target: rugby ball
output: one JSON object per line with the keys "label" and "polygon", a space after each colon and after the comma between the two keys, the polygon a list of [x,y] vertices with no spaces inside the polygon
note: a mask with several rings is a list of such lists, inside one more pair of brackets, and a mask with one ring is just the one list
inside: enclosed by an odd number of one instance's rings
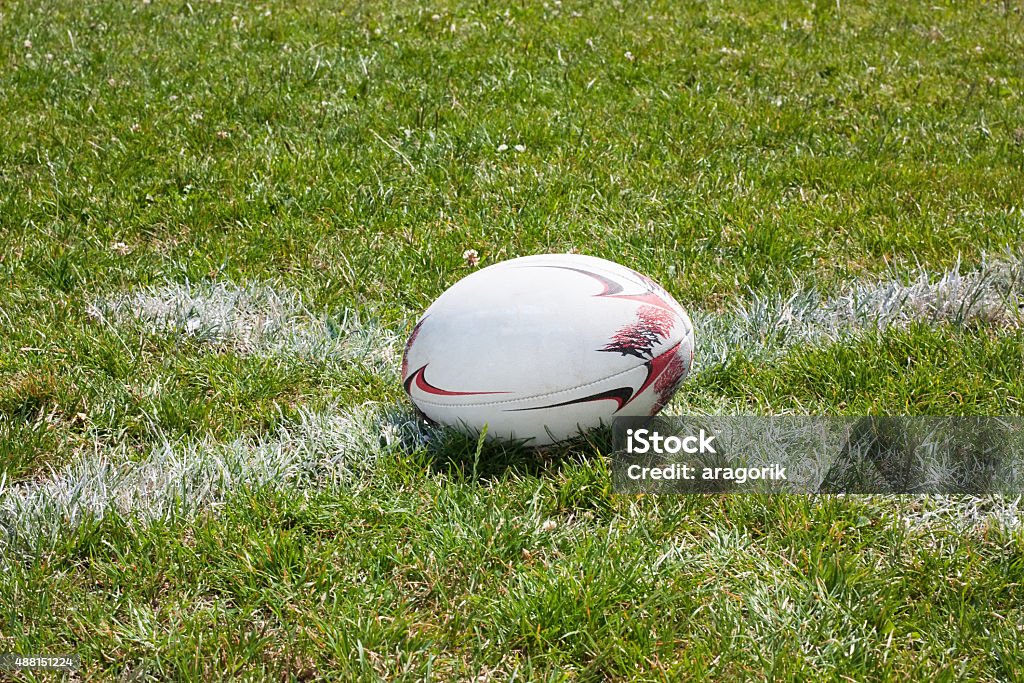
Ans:
{"label": "rugby ball", "polygon": [[584,255],[562,254],[530,256],[502,262],[474,272],[445,291],[418,320],[405,347],[402,364],[403,386],[417,410],[429,420],[478,435],[486,425],[488,438],[517,440],[536,447],[567,439],[621,416],[653,416],[667,403],[692,366],[695,332],[686,311],[663,288],[645,276],[613,262]]}

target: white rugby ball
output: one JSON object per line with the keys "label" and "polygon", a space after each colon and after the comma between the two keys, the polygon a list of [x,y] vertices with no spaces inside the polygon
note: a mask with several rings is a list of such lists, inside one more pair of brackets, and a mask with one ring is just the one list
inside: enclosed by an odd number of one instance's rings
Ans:
{"label": "white rugby ball", "polygon": [[695,333],[687,313],[661,286],[631,269],[603,259],[583,255],[561,254],[530,256],[499,263],[470,274],[443,293],[419,319],[406,344],[401,370],[404,387],[414,405],[429,420],[478,435],[486,425],[488,437],[524,441],[534,447],[571,438],[620,416],[652,416],[666,404],[692,366]]}

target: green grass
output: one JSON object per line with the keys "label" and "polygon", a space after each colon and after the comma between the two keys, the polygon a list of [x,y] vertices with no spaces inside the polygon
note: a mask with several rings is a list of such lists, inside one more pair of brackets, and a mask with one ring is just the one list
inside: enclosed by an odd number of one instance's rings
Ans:
{"label": "green grass", "polygon": [[766,365],[758,360],[735,356],[730,361],[699,376],[692,388],[696,396],[691,408],[707,410],[722,398],[746,402],[746,410],[758,413],[798,412],[802,414],[975,415],[1019,415],[1024,394],[1024,337],[991,336],[971,331],[936,328],[921,325],[905,330],[865,335],[850,343],[798,349],[779,362]]}
{"label": "green grass", "polygon": [[[490,670],[498,679],[572,676],[585,680],[637,676],[656,680],[682,677],[737,678],[879,677],[1010,678],[1019,671],[1021,595],[1017,578],[1024,567],[1022,540],[995,529],[965,538],[951,529],[905,529],[893,513],[900,501],[746,497],[626,498],[609,495],[606,470],[586,460],[573,459],[546,466],[540,478],[513,467],[489,482],[433,473],[414,462],[394,463],[381,483],[355,496],[313,493],[306,499],[269,492],[243,494],[220,514],[188,524],[158,523],[137,529],[115,516],[86,527],[44,563],[17,566],[8,581],[13,586],[47,585],[45,593],[3,613],[19,642],[52,651],[74,644],[94,670],[134,670],[159,678],[192,678],[241,674],[262,677],[325,675],[356,677],[468,679]],[[553,531],[543,530],[547,519],[559,520]]]}
{"label": "green grass", "polygon": [[[1024,222],[1024,11],[1012,3],[584,3],[275,3],[36,0],[0,5],[0,481],[32,487],[89,458],[143,462],[163,442],[201,450],[238,442],[242,452],[313,415],[366,404],[404,409],[395,341],[431,300],[467,272],[463,250],[478,249],[484,265],[515,256],[572,249],[620,261],[654,277],[708,325],[727,323],[715,314],[756,297],[784,296],[802,282],[829,294],[858,281],[978,266],[987,254],[1020,258]],[[226,502],[150,521],[112,510],[104,518],[70,521],[55,548],[0,557],[0,652],[79,652],[85,679],[308,678],[415,680],[783,679],[1016,679],[1024,668],[1024,540],[1019,509],[1006,502],[894,498],[716,497],[630,498],[613,495],[601,443],[537,453],[486,448],[449,436],[438,445],[388,444],[367,455],[369,473],[330,486],[304,480],[231,490]],[[1018,318],[941,320],[806,339],[757,352],[756,344],[707,362],[669,409],[771,413],[1022,414],[1024,338]],[[200,288],[220,282],[300,294],[305,309],[286,323],[344,340],[349,319],[384,337],[382,353],[309,354],[288,346],[251,350],[124,316],[101,320],[89,311],[99,300],[187,283]],[[1017,526],[963,518],[990,503],[1010,510]]]}

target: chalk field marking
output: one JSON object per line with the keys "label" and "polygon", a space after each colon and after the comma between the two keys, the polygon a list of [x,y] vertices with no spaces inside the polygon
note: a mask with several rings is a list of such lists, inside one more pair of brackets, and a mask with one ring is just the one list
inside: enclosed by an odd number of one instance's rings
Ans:
{"label": "chalk field marking", "polygon": [[[43,479],[15,484],[0,480],[0,561],[12,551],[36,552],[50,548],[88,516],[99,517],[112,510],[144,520],[218,507],[242,486],[291,486],[356,485],[370,474],[377,458],[425,443],[430,437],[405,408],[368,405],[323,413],[303,412],[297,422],[268,436],[245,437],[226,442],[199,440],[156,444],[142,460],[131,457],[125,448],[96,442],[95,449]],[[923,272],[907,284],[896,279],[855,285],[835,297],[825,298],[812,289],[803,289],[786,298],[752,298],[721,313],[693,312],[698,334],[698,372],[739,352],[754,356],[777,355],[798,344],[825,344],[866,329],[904,325],[914,321],[959,324],[983,321],[1012,328],[1021,326],[1024,295],[1024,267],[1017,258],[986,262],[975,271],[962,274],[958,267],[936,278]],[[352,314],[335,321],[311,313],[297,292],[264,284],[213,283],[204,285],[174,284],[97,298],[87,310],[98,323],[116,326],[140,325],[151,333],[175,334],[242,354],[292,356],[329,363],[367,362],[380,371],[394,374],[403,334],[367,324]],[[901,511],[901,517],[914,525],[971,528],[991,523],[1018,528],[1024,519],[1021,500],[990,497],[932,497],[933,504],[915,512]]]}
{"label": "chalk field marking", "polygon": [[201,284],[177,283],[100,297],[87,306],[87,313],[96,321],[117,326],[138,325],[147,333],[179,335],[214,348],[230,350],[241,355],[272,356],[292,356],[323,363],[362,361],[383,373],[393,366],[400,343],[396,334],[347,310],[340,319],[314,314],[297,291],[264,283],[240,285],[224,282]]}
{"label": "chalk field marking", "polygon": [[750,356],[776,355],[796,345],[830,343],[866,330],[904,326],[917,321],[962,325],[977,321],[1013,328],[1024,324],[1024,264],[1017,258],[985,261],[977,270],[962,273],[959,265],[938,277],[922,271],[909,284],[894,278],[856,284],[834,297],[825,297],[813,288],[800,289],[788,297],[752,297],[750,301],[738,303],[722,313],[694,312],[693,318],[697,336],[695,372],[726,362],[730,354],[740,352]]}
{"label": "chalk field marking", "polygon": [[144,521],[179,515],[190,516],[199,511],[220,507],[238,488],[290,487],[300,491],[341,485],[355,491],[371,481],[377,458],[414,449],[423,443],[426,435],[407,411],[368,404],[355,408],[322,413],[302,412],[297,422],[281,428],[268,437],[238,438],[228,442],[204,440],[159,443],[141,458],[123,446],[103,447],[98,442],[94,451],[60,469],[45,480],[8,485],[0,479],[0,559],[12,551],[35,552],[51,548],[88,517],[100,518],[112,511]]}

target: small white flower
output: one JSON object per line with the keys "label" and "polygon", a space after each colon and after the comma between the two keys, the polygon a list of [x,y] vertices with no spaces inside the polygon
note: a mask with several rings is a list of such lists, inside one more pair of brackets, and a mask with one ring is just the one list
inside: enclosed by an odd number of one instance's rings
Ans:
{"label": "small white flower", "polygon": [[634,56],[630,51],[626,51],[624,55],[625,59],[631,62],[634,61],[635,57]]}
{"label": "small white flower", "polygon": [[463,252],[462,257],[466,264],[471,267],[475,267],[479,265],[479,255],[476,249],[468,249]]}
{"label": "small white flower", "polygon": [[221,131],[217,131],[216,136],[220,139],[225,139],[229,138],[229,132],[226,130],[219,130]]}
{"label": "small white flower", "polygon": [[28,39],[25,39],[23,43],[23,47],[26,49],[30,49],[34,46],[33,45],[32,41]]}
{"label": "small white flower", "polygon": [[498,152],[503,152],[507,150],[508,149],[508,145],[503,143],[498,146],[497,149]]}
{"label": "small white flower", "polygon": [[514,150],[517,152],[524,152],[526,148],[523,144],[518,144],[514,146]]}
{"label": "small white flower", "polygon": [[142,128],[140,124],[139,123],[135,123],[131,126],[130,130],[135,133],[140,132]]}
{"label": "small white flower", "polygon": [[548,519],[542,524],[541,529],[544,532],[551,532],[557,529],[558,525],[556,521],[552,519]]}
{"label": "small white flower", "polygon": [[438,14],[434,14],[431,16],[431,20],[437,22],[435,21],[439,21],[441,18],[442,17]]}
{"label": "small white flower", "polygon": [[45,56],[46,61],[51,61],[54,59],[54,55],[51,53],[46,53]]}

